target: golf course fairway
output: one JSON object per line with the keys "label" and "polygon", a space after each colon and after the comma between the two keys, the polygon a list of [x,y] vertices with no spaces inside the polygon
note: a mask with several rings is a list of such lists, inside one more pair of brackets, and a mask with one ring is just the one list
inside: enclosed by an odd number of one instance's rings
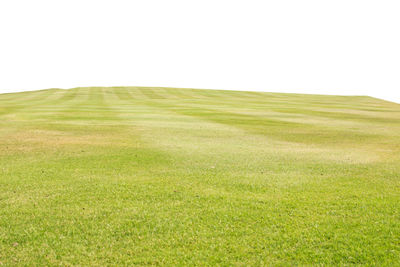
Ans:
{"label": "golf course fairway", "polygon": [[134,265],[201,266],[385,265],[400,265],[400,105],[367,96],[333,96],[213,90],[141,87],[87,87],[70,89],[51,89],[18,93],[0,94],[0,266],[121,266]]}

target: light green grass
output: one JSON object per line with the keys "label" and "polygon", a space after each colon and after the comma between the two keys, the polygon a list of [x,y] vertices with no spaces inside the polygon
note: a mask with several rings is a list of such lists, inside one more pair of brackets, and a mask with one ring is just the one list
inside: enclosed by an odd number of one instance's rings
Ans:
{"label": "light green grass", "polygon": [[330,96],[164,88],[115,87],[111,88],[78,88],[67,90],[56,89],[0,95],[0,264],[11,266],[78,265],[82,266],[161,265],[243,266],[278,265],[400,265],[400,105],[364,96]]}

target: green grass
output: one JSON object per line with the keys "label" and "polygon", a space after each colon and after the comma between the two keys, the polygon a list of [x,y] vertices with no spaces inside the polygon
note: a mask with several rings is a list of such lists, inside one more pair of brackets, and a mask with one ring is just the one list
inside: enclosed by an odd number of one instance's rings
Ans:
{"label": "green grass", "polygon": [[82,266],[161,265],[243,266],[278,265],[400,265],[400,105],[365,96],[332,96],[163,88],[114,87],[110,88],[78,88],[67,90],[54,89],[0,95],[0,265],[11,266],[78,265]]}

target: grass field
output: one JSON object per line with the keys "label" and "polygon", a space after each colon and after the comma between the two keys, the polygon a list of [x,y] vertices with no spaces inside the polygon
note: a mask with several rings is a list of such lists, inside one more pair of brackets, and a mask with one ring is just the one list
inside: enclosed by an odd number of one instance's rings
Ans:
{"label": "grass field", "polygon": [[0,95],[0,265],[10,266],[77,265],[85,266],[126,265],[191,265],[214,266],[306,265],[313,264],[338,265],[400,265],[400,105],[365,96],[332,96],[163,88],[115,87],[111,88],[78,88],[67,90],[54,89]]}

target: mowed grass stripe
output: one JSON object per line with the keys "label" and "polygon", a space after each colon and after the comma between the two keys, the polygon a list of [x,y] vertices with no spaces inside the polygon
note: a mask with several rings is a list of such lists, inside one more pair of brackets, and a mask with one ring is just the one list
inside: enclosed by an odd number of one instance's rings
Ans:
{"label": "mowed grass stripe", "polygon": [[153,90],[149,87],[145,87],[143,88],[138,88],[139,90],[142,94],[144,96],[150,99],[163,99],[164,97],[158,94]]}
{"label": "mowed grass stripe", "polygon": [[111,90],[120,100],[129,100],[133,99],[132,93],[130,95],[129,88],[123,87],[112,87]]}
{"label": "mowed grass stripe", "polygon": [[16,113],[24,109],[33,107],[41,105],[44,103],[47,103],[48,99],[57,94],[59,89],[49,89],[47,90],[41,90],[39,91],[35,94],[33,94],[26,98],[23,98],[20,100],[15,101],[10,99],[11,101],[12,102],[5,103],[1,103],[0,110],[0,115],[3,115],[12,113]]}
{"label": "mowed grass stripe", "polygon": [[186,94],[185,93],[183,90],[181,90],[174,88],[163,88],[166,94],[173,96],[178,99],[189,99],[194,98],[193,96]]}

